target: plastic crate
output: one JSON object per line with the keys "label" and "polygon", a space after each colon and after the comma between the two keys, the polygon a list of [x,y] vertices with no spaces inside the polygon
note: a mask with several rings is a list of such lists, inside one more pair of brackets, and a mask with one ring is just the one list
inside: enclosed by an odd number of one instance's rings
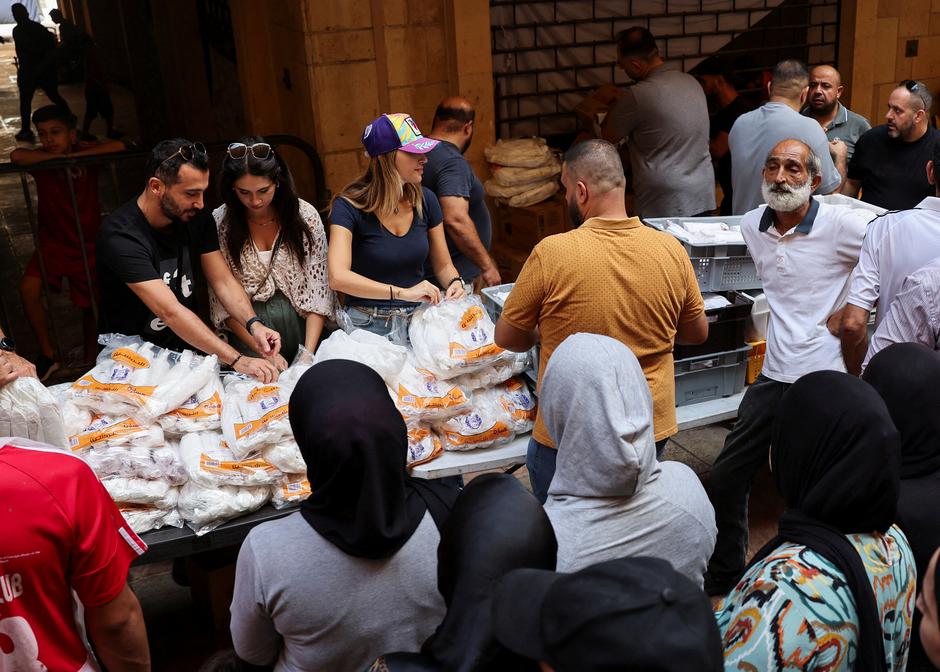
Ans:
{"label": "plastic crate", "polygon": [[707,310],[706,315],[709,325],[708,339],[703,343],[695,345],[675,345],[673,353],[675,359],[681,359],[734,350],[744,345],[747,322],[753,303],[746,297],[736,292],[729,292],[726,297],[733,303],[729,306]]}
{"label": "plastic crate", "polygon": [[753,259],[747,255],[737,257],[694,257],[690,258],[701,292],[707,292],[735,290],[760,289],[761,285]]}
{"label": "plastic crate", "polygon": [[675,360],[675,379],[676,407],[684,406],[729,396],[740,392],[744,386],[748,363],[748,355],[752,346],[745,346],[735,350],[679,360]]}
{"label": "plastic crate", "polygon": [[[653,228],[666,232],[670,223],[679,224],[683,222],[708,223],[723,223],[734,229],[739,229],[743,216],[710,217],[673,217],[644,219],[645,223]],[[677,238],[691,257],[714,257],[747,256],[748,252],[745,244],[729,245],[697,245],[689,243]]]}
{"label": "plastic crate", "polygon": [[[482,288],[481,293],[482,301],[489,316],[495,324],[498,320],[502,311],[505,298],[512,289],[515,283],[506,283],[504,284]],[[539,346],[537,343],[530,351],[532,365],[522,373],[532,382],[534,388],[538,378],[539,354]]]}

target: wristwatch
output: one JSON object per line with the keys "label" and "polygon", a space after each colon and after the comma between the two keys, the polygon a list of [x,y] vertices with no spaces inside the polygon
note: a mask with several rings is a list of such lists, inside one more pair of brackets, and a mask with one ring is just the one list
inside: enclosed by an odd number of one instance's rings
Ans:
{"label": "wristwatch", "polygon": [[0,350],[11,352],[15,352],[15,343],[13,339],[5,336],[0,339]]}

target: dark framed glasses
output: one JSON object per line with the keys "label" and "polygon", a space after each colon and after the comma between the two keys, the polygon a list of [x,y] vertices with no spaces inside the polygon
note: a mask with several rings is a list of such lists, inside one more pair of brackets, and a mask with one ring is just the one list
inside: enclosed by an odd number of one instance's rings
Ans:
{"label": "dark framed glasses", "polygon": [[233,159],[241,159],[245,158],[249,155],[253,158],[261,160],[266,159],[271,156],[273,150],[270,144],[266,143],[256,143],[249,145],[242,143],[231,143],[226,150],[229,157]]}
{"label": "dark framed glasses", "polygon": [[904,87],[912,94],[920,98],[925,109],[927,108],[927,103],[923,93],[924,85],[914,80],[908,79],[900,82],[899,85]]}
{"label": "dark framed glasses", "polygon": [[204,145],[200,142],[197,142],[181,146],[176,152],[162,161],[161,166],[165,165],[169,161],[177,156],[181,156],[185,162],[191,162],[194,158],[198,156],[203,158],[207,158],[207,151]]}

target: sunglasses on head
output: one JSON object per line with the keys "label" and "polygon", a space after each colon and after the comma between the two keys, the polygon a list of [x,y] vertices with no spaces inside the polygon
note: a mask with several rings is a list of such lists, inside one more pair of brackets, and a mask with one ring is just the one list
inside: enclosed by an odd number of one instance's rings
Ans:
{"label": "sunglasses on head", "polygon": [[226,150],[229,157],[233,159],[241,159],[245,158],[250,154],[253,158],[262,160],[267,158],[272,155],[273,150],[270,144],[266,143],[256,143],[249,145],[242,143],[231,143]]}
{"label": "sunglasses on head", "polygon": [[161,162],[161,166],[177,156],[181,156],[185,162],[191,162],[196,156],[207,157],[207,151],[204,145],[199,142],[195,142],[188,145],[183,145],[175,152]]}
{"label": "sunglasses on head", "polygon": [[914,80],[908,79],[900,82],[899,85],[904,87],[911,93],[921,99],[922,103],[926,109],[927,105],[921,89],[924,85]]}

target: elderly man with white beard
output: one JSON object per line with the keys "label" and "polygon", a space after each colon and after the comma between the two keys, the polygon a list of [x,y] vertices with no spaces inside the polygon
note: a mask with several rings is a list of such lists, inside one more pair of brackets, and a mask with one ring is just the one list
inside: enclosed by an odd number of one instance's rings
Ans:
{"label": "elderly man with white beard", "polygon": [[748,542],[747,503],[752,479],[767,459],[771,429],[780,400],[789,385],[805,374],[820,370],[845,370],[838,337],[831,333],[826,323],[845,303],[850,275],[857,262],[871,212],[821,203],[810,196],[821,181],[819,157],[802,140],[786,139],[775,145],[766,158],[762,172],[762,194],[767,203],[745,214],[740,227],[766,294],[770,314],[763,371],[748,389],[739,408],[738,419],[712,469],[708,489],[716,514],[718,538],[705,578],[705,589],[711,595],[726,594],[744,569]]}

